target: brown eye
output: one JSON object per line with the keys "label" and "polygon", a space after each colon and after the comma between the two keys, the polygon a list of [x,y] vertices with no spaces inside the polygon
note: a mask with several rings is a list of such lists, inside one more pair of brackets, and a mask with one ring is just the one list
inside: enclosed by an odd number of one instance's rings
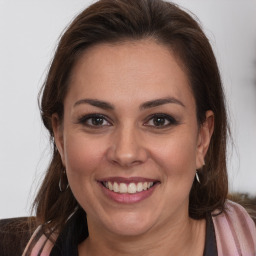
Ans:
{"label": "brown eye", "polygon": [[104,119],[101,117],[96,117],[92,118],[87,120],[87,121],[91,120],[90,121],[91,124],[96,126],[101,125],[105,124],[104,123]]}
{"label": "brown eye", "polygon": [[159,117],[154,117],[153,120],[152,119],[154,125],[157,126],[162,126],[168,124],[169,121],[165,119],[167,118]]}
{"label": "brown eye", "polygon": [[158,128],[164,128],[169,127],[169,126],[178,124],[177,120],[172,117],[172,116],[165,114],[155,114],[151,116],[150,116],[148,120],[144,125],[147,126]]}
{"label": "brown eye", "polygon": [[82,117],[79,119],[79,123],[80,123],[88,127],[95,128],[100,128],[106,126],[110,126],[111,124],[107,119],[105,116],[97,114],[89,114],[91,115],[86,115]]}

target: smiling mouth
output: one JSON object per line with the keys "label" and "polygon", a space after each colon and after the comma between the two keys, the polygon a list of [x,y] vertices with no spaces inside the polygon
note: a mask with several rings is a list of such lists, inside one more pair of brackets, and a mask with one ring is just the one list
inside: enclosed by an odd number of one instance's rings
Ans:
{"label": "smiling mouth", "polygon": [[119,182],[121,183],[109,181],[102,181],[101,183],[105,188],[116,193],[125,194],[133,194],[148,190],[154,186],[157,182],[151,182],[153,181],[147,182],[148,181],[140,182],[133,182],[127,183]]}

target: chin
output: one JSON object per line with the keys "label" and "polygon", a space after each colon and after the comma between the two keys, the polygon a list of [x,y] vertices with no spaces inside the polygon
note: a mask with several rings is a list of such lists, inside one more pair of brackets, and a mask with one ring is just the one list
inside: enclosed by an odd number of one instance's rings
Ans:
{"label": "chin", "polygon": [[152,227],[155,222],[154,218],[151,218],[154,216],[145,216],[145,214],[141,214],[139,215],[135,213],[123,214],[119,212],[118,216],[111,216],[114,217],[110,219],[108,223],[105,223],[107,229],[112,233],[122,236],[137,236],[142,235],[148,232]]}

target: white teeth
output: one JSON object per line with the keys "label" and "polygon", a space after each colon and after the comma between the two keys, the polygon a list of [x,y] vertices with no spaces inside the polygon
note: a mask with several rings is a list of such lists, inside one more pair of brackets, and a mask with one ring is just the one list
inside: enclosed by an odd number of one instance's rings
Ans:
{"label": "white teeth", "polygon": [[124,183],[120,183],[120,190],[119,188],[120,193],[127,193],[128,189],[127,186],[128,185]]}
{"label": "white teeth", "polygon": [[128,193],[136,193],[137,192],[137,188],[135,183],[130,183],[128,186]]}
{"label": "white teeth", "polygon": [[110,189],[108,190],[113,190],[113,186],[111,182],[107,182],[108,186],[106,187]]}
{"label": "white teeth", "polygon": [[149,188],[153,186],[153,182],[149,182],[147,186],[147,188]]}
{"label": "white teeth", "polygon": [[113,188],[114,192],[119,192],[120,190],[119,189],[119,185],[115,182],[114,181]]}
{"label": "white teeth", "polygon": [[119,184],[116,182],[113,183],[109,181],[105,182],[103,182],[103,185],[110,190],[115,192],[118,193],[127,193],[134,194],[132,193],[142,192],[143,190],[147,190],[153,186],[155,184],[152,182],[141,182],[137,183],[137,184],[132,182],[132,183],[127,184],[125,183],[121,183]]}
{"label": "white teeth", "polygon": [[140,192],[143,190],[143,186],[141,182],[140,181],[137,185],[137,191]]}

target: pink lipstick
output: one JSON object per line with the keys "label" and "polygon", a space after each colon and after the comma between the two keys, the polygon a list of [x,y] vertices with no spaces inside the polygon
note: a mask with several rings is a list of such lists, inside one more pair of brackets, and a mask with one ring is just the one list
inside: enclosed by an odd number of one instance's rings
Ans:
{"label": "pink lipstick", "polygon": [[105,178],[98,181],[99,185],[100,184],[104,194],[111,199],[119,203],[130,204],[139,202],[149,197],[154,191],[157,186],[160,182],[156,180],[139,177],[132,177],[128,178],[118,177],[108,177],[110,178]]}

